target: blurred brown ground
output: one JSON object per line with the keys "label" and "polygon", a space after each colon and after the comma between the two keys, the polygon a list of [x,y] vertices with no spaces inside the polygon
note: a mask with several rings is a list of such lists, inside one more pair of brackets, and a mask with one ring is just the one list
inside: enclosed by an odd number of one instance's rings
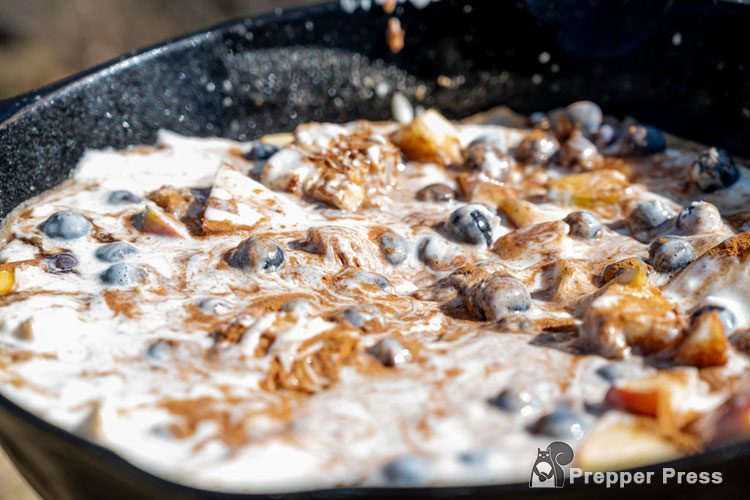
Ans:
{"label": "blurred brown ground", "polygon": [[[319,0],[22,0],[0,0],[0,100],[37,88],[137,48],[234,18],[270,12],[277,8],[286,8],[320,2]],[[0,500],[30,500],[38,498],[0,451]]]}
{"label": "blurred brown ground", "polygon": [[38,87],[110,59],[130,50],[152,44],[161,40],[199,29],[233,18],[270,12],[277,8],[285,8],[318,2],[323,0],[0,0],[0,100]]}

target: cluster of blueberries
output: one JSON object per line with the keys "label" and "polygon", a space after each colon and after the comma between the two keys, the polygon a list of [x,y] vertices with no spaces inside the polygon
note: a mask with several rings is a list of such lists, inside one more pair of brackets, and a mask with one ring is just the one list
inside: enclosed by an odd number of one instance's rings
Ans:
{"label": "cluster of blueberries", "polygon": [[625,222],[633,237],[645,243],[651,242],[649,249],[649,262],[658,272],[673,273],[680,271],[696,259],[696,254],[694,248],[684,237],[677,235],[669,235],[653,238],[659,235],[669,231],[674,227],[678,233],[691,234],[720,223],[721,217],[715,206],[702,201],[693,202],[676,214],[667,206],[659,200],[640,201],[629,215]]}
{"label": "cluster of blueberries", "polygon": [[[131,263],[120,262],[138,252],[134,246],[124,241],[116,241],[100,246],[95,252],[95,257],[100,261],[111,264],[100,276],[101,281],[106,284],[116,286],[131,286],[142,280],[145,276],[145,270]],[[59,240],[70,241],[84,237],[89,234],[92,226],[88,219],[73,210],[65,210],[54,213],[41,224],[40,228],[44,234],[50,238]],[[59,272],[69,271],[75,268],[78,263],[76,258],[70,251],[55,255],[51,260],[52,268]],[[128,191],[119,190],[111,193],[108,202],[114,204],[136,203],[140,200]]]}

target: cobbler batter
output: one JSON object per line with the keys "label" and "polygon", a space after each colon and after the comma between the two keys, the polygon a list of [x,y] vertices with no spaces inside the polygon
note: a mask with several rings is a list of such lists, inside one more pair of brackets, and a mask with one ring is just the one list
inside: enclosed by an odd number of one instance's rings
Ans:
{"label": "cobbler batter", "polygon": [[583,101],[530,119],[522,129],[493,124],[494,112],[455,125],[431,109],[407,124],[358,122],[341,125],[312,123],[250,144],[161,133],[158,146],[118,151],[88,151],[68,183],[18,208],[7,220],[0,258],[0,383],[3,394],[51,422],[108,447],[139,466],[176,481],[212,489],[261,492],[362,485],[446,485],[527,481],[538,452],[554,441],[567,441],[576,451],[576,465],[594,471],[674,458],[747,434],[750,270],[750,171],[725,152],[674,139],[649,126],[603,118],[597,105]]}

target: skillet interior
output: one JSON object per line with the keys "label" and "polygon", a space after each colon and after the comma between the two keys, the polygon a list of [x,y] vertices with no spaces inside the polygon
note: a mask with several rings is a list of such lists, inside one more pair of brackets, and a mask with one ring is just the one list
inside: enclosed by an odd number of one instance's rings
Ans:
{"label": "skillet interior", "polygon": [[[381,97],[376,90],[386,84],[412,97],[419,84],[427,89],[423,105],[437,107],[451,117],[463,116],[503,103],[523,112],[548,109],[583,97],[599,102],[608,114],[631,115],[691,139],[726,147],[735,154],[750,156],[750,143],[742,141],[750,132],[750,65],[745,65],[744,29],[750,21],[750,7],[730,2],[678,0],[637,48],[594,55],[566,52],[554,26],[536,20],[522,2],[464,2],[443,0],[420,11],[406,4],[400,17],[407,32],[405,49],[396,56],[387,51],[384,34],[387,17],[381,10],[344,12],[338,3],[234,22],[129,56],[5,105],[5,117],[0,117],[0,217],[19,203],[65,179],[85,149],[153,142],[160,127],[191,135],[250,139],[308,121],[344,121],[359,118],[384,119],[390,116],[390,91]],[[237,498],[179,487],[136,470],[107,451],[66,434],[0,399],[0,439],[22,472],[46,498]],[[678,461],[681,470],[723,470],[725,479],[722,493],[741,492],[744,485],[743,469],[750,465],[750,445],[739,445]],[[472,489],[412,489],[414,497],[461,496],[487,498],[499,495],[549,496],[549,492],[527,489],[526,484]],[[394,494],[392,490],[322,491],[315,498],[359,494],[369,498]],[[712,490],[669,484],[669,492],[695,498],[710,495]],[[557,498],[601,494],[596,488],[570,488],[554,492]],[[435,82],[439,75],[463,77],[457,88],[443,88]],[[539,63],[541,52],[550,53],[551,63]],[[682,35],[681,45],[671,43],[676,32]],[[629,489],[609,491],[608,495],[628,494]]]}

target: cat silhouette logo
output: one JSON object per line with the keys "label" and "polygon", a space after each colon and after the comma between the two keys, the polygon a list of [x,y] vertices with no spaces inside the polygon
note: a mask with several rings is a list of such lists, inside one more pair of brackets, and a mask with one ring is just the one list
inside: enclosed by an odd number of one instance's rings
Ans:
{"label": "cat silhouette logo", "polygon": [[538,449],[538,454],[531,473],[529,485],[530,488],[560,488],[564,485],[565,477],[563,466],[566,466],[572,462],[574,455],[572,448],[567,443],[559,442],[553,442],[544,450]]}

